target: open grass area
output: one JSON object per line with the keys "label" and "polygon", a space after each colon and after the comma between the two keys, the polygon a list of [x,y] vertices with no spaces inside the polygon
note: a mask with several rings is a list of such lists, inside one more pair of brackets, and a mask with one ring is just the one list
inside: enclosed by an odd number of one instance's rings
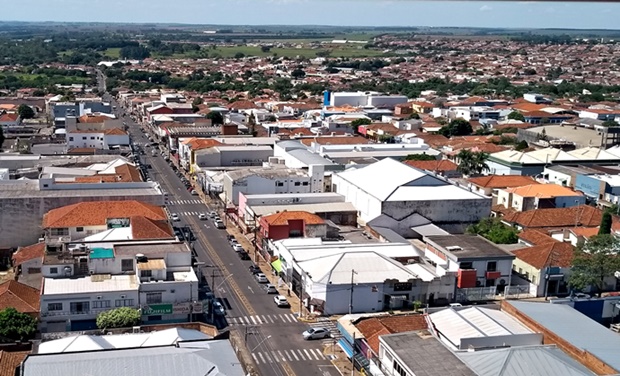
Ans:
{"label": "open grass area", "polygon": [[120,54],[120,48],[108,48],[103,54],[108,57],[112,58],[113,59],[118,59]]}
{"label": "open grass area", "polygon": [[246,56],[252,56],[265,57],[274,55],[279,56],[293,57],[313,58],[317,57],[317,52],[327,51],[331,51],[330,56],[333,57],[374,57],[383,55],[382,51],[364,49],[359,46],[344,46],[327,49],[323,48],[272,48],[267,52],[263,52],[260,47],[246,46],[234,46],[230,47],[219,47],[215,49],[211,49],[207,50],[210,56],[216,53],[225,58],[233,57],[240,52]]}

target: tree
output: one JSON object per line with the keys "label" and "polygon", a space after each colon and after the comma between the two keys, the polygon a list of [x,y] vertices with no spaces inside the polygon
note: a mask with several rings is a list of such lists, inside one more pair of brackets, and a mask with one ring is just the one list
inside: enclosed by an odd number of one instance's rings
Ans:
{"label": "tree", "polygon": [[518,242],[518,232],[515,228],[504,225],[498,218],[484,218],[478,223],[470,226],[465,230],[469,234],[475,234],[480,235],[497,244],[513,244]]}
{"label": "tree", "polygon": [[139,324],[141,319],[141,314],[139,310],[129,307],[122,307],[111,310],[102,312],[97,315],[96,322],[98,328],[103,329],[122,328],[135,326]]}
{"label": "tree", "polygon": [[14,308],[6,308],[0,312],[0,342],[11,342],[19,340],[22,341],[28,340],[34,337],[37,329],[37,323],[35,319],[27,314],[19,312]]}
{"label": "tree", "polygon": [[520,151],[527,149],[529,146],[527,142],[528,141],[522,140],[515,146],[515,150]]}
{"label": "tree", "polygon": [[525,121],[525,118],[523,114],[517,111],[512,111],[507,117],[507,119],[517,120],[521,121]]}
{"label": "tree", "polygon": [[222,125],[224,122],[224,118],[222,114],[218,111],[210,111],[206,116],[207,119],[211,119],[213,125]]}
{"label": "tree", "polygon": [[607,127],[619,127],[620,125],[619,123],[613,120],[607,120],[602,123],[602,126]]}
{"label": "tree", "polygon": [[467,120],[461,119],[456,119],[451,121],[448,125],[442,127],[438,132],[446,137],[466,135],[470,135],[473,133],[473,129],[471,125]]}
{"label": "tree", "polygon": [[204,102],[202,97],[197,97],[193,100],[192,104],[195,106],[197,106],[203,104],[203,102]]}
{"label": "tree", "polygon": [[296,79],[299,79],[305,77],[306,74],[304,70],[300,68],[297,68],[291,72],[291,76]]}
{"label": "tree", "polygon": [[612,221],[612,216],[610,212],[608,211],[604,211],[602,215],[602,218],[601,223],[599,227],[598,235],[609,234],[611,233]]}
{"label": "tree", "polygon": [[409,117],[409,119],[414,119],[418,120],[420,119],[420,115],[416,112],[413,112]]}
{"label": "tree", "polygon": [[457,158],[460,162],[459,161],[458,171],[467,176],[475,175],[479,175],[486,171],[490,171],[486,161],[488,157],[488,153],[482,152],[472,152],[467,149],[463,149],[457,154]]}
{"label": "tree", "polygon": [[569,284],[573,289],[582,290],[589,287],[595,288],[600,298],[601,293],[605,286],[604,282],[605,278],[613,276],[615,272],[620,270],[620,239],[610,234],[602,234],[591,237],[585,242],[578,244],[574,256],[569,280]]}
{"label": "tree", "polygon": [[30,119],[34,117],[35,113],[33,109],[29,106],[25,104],[21,104],[18,108],[18,112],[19,116],[23,119]]}
{"label": "tree", "polygon": [[422,161],[437,160],[437,158],[431,155],[425,154],[410,154],[405,157],[405,160]]}
{"label": "tree", "polygon": [[245,57],[245,54],[241,52],[237,52],[234,56],[235,59],[241,59]]}
{"label": "tree", "polygon": [[261,46],[261,51],[264,53],[266,53],[270,52],[271,47],[269,46]]}
{"label": "tree", "polygon": [[367,118],[360,118],[352,121],[350,125],[355,129],[362,125],[367,125],[371,124],[371,120]]}

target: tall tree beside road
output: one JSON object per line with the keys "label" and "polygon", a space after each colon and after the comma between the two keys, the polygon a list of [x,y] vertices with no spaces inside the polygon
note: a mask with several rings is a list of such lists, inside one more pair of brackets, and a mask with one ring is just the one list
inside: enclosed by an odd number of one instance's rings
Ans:
{"label": "tall tree beside road", "polygon": [[462,149],[457,155],[457,159],[459,160],[458,171],[466,176],[479,175],[484,172],[489,171],[489,167],[486,162],[489,154],[484,152],[473,152],[467,149]]}
{"label": "tall tree beside road", "polygon": [[615,272],[620,270],[620,239],[610,234],[604,234],[591,237],[586,242],[582,243],[577,246],[572,264],[569,284],[572,289],[582,290],[588,287],[596,288],[599,298],[605,286],[604,281],[606,277],[613,277]]}
{"label": "tall tree beside road", "polygon": [[0,312],[0,342],[24,341],[33,338],[36,332],[37,326],[36,320],[27,314],[20,312],[13,308],[6,308]]}

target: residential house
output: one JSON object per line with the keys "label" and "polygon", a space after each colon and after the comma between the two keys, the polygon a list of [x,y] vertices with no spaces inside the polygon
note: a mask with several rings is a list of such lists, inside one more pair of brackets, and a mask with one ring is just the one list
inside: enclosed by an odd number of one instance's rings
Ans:
{"label": "residential house", "polygon": [[303,237],[325,237],[327,233],[327,225],[324,220],[317,215],[312,213],[301,211],[290,211],[284,210],[284,211],[260,217],[259,222],[257,245],[262,248],[263,242],[269,240],[275,241],[288,238]]}
{"label": "residential house", "polygon": [[536,181],[530,177],[517,175],[489,175],[485,176],[477,177],[467,179],[470,188],[475,192],[483,195],[492,197],[492,205],[494,206],[498,204],[498,193],[500,189],[519,187],[532,184],[536,184]]}
{"label": "residential house", "polygon": [[433,109],[435,106],[433,103],[420,101],[414,101],[410,103],[412,108],[416,113],[420,113],[427,114],[433,111]]}
{"label": "residential house", "polygon": [[504,288],[510,284],[512,265],[515,256],[480,236],[468,235],[437,235],[423,237],[427,247],[424,252],[425,256],[436,265],[437,273],[457,272],[457,289],[466,289],[476,287],[490,287],[495,289],[499,292],[503,292]]}
{"label": "residential house", "polygon": [[19,115],[20,114],[14,113],[4,112],[0,111],[0,127],[2,127],[5,131],[9,129],[10,128],[14,128],[20,125],[21,123],[21,119]]}
{"label": "residential house", "polygon": [[554,184],[540,184],[536,183],[519,187],[506,188],[498,190],[497,197],[498,204],[510,209],[518,211],[523,211],[548,208],[562,208],[583,205],[586,203],[586,198],[581,192],[576,192],[569,188]]}
{"label": "residential house", "polygon": [[[36,275],[40,274],[45,253],[45,242],[41,242],[25,247],[19,247],[12,257],[12,264],[16,276],[18,276],[20,281],[27,284],[31,281],[27,277],[31,275]],[[36,288],[40,287],[40,282],[37,278],[32,287]]]}
{"label": "residential house", "polygon": [[3,310],[7,308],[13,308],[22,313],[27,314],[36,319],[39,317],[40,303],[40,293],[38,289],[32,287],[13,280],[10,280],[0,284],[0,310]]}
{"label": "residential house", "polygon": [[81,148],[92,148],[102,150],[107,150],[115,147],[124,146],[129,146],[130,140],[128,132],[118,128],[112,128],[114,129],[98,130],[85,130],[67,131],[66,136],[66,141],[68,149]]}
{"label": "residential house", "polygon": [[590,228],[594,228],[600,225],[602,217],[602,211],[589,205],[576,206],[563,208],[554,208],[531,210],[521,212],[513,211],[508,211],[501,217],[501,221],[520,230],[529,229],[560,229],[572,227],[575,228],[581,227]]}
{"label": "residential house", "polygon": [[[573,166],[553,165],[551,166],[546,166],[542,173],[542,179],[550,183],[556,184],[569,187],[575,190],[575,183],[577,175],[588,175],[600,173],[598,170],[585,166]],[[580,191],[584,191],[580,189]]]}

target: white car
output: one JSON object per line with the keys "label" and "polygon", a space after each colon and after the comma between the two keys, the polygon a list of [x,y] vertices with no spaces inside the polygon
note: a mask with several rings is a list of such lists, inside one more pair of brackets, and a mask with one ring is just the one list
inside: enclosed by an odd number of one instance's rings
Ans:
{"label": "white car", "polygon": [[267,294],[277,294],[278,292],[277,288],[273,285],[272,284],[268,284],[266,287]]}
{"label": "white car", "polygon": [[190,194],[193,195],[198,195],[198,192],[195,190],[191,190]]}
{"label": "white car", "polygon": [[257,273],[255,277],[258,282],[261,283],[268,283],[269,281],[265,274],[261,273]]}
{"label": "white car", "polygon": [[203,213],[199,214],[198,218],[201,220],[205,220],[207,219],[207,215]]}
{"label": "white car", "polygon": [[325,328],[310,328],[302,333],[304,340],[318,339],[322,339],[330,337],[330,333],[329,329]]}
{"label": "white car", "polygon": [[178,214],[174,213],[172,214],[171,215],[171,220],[175,222],[180,221],[180,218]]}
{"label": "white car", "polygon": [[276,295],[275,297],[274,295],[274,300],[275,304],[279,307],[288,307],[290,306],[286,298],[282,295]]}
{"label": "white car", "polygon": [[243,247],[238,243],[234,243],[232,246],[233,250],[237,252],[245,251]]}

